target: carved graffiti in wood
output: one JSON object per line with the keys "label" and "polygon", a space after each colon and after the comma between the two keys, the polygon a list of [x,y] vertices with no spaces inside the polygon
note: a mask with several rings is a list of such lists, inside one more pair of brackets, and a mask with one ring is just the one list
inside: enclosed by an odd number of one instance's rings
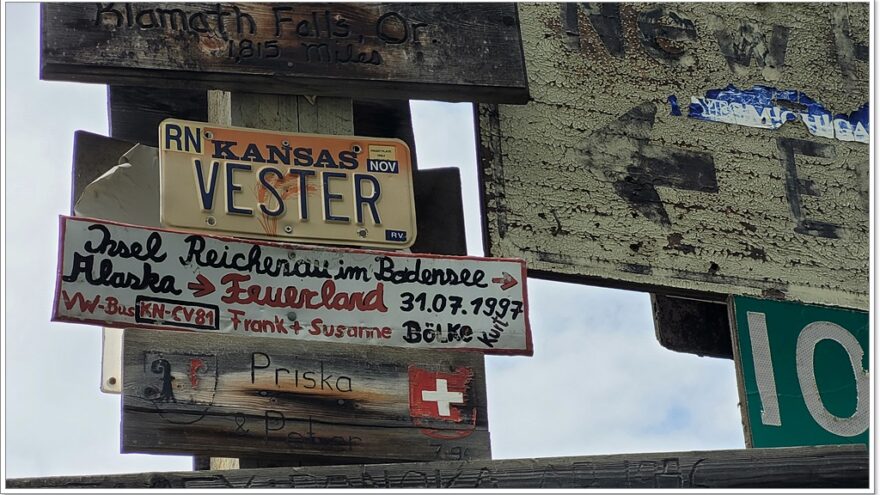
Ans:
{"label": "carved graffiti in wood", "polygon": [[[42,5],[41,77],[47,79],[162,87],[238,90],[273,93],[398,98],[415,97],[467,101],[523,102],[528,98],[516,8],[513,4],[386,4],[232,3],[228,4],[166,3],[50,3]],[[480,39],[480,50],[472,50],[473,39]]]}
{"label": "carved graffiti in wood", "polygon": [[360,460],[464,460],[490,457],[483,362],[469,353],[430,353],[399,350],[382,351],[351,346],[183,333],[168,333],[129,329],[124,335],[124,380],[122,416],[122,451],[127,452],[183,453],[231,456],[294,456],[335,459],[345,463]]}

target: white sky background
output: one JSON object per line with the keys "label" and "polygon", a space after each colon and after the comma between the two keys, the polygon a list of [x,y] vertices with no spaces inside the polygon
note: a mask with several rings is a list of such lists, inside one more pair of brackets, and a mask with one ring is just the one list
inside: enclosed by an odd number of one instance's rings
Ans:
{"label": "white sky background", "polygon": [[[4,38],[6,132],[3,147],[6,178],[3,194],[6,211],[5,235],[4,392],[5,478],[191,469],[191,457],[119,454],[120,396],[100,393],[101,328],[50,322],[57,254],[58,214],[69,214],[73,133],[82,130],[108,135],[105,86],[40,81],[38,77],[39,17],[37,4],[6,4]],[[533,358],[487,356],[487,383],[493,458],[510,458],[688,450],[744,448],[733,361],[700,357],[664,350],[655,339],[648,294],[529,279],[529,296],[535,352]],[[412,103],[419,167],[459,166],[463,173],[469,254],[482,255],[473,124],[470,104]]]}

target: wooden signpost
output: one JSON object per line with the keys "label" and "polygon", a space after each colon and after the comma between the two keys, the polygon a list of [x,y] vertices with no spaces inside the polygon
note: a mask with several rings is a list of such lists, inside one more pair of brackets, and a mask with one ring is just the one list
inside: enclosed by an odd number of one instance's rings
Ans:
{"label": "wooden signpost", "polygon": [[868,294],[868,67],[862,45],[868,41],[868,5],[798,4],[600,4],[518,4],[532,101],[525,105],[480,105],[479,116],[487,254],[526,259],[533,276],[721,301],[730,293],[867,310]]}
{"label": "wooden signpost", "polygon": [[865,312],[733,296],[730,305],[730,313],[746,443],[749,447],[766,447],[858,443],[868,444],[871,400],[870,379],[869,313]]}
{"label": "wooden signpost", "polygon": [[528,316],[525,265],[517,260],[415,255],[380,251],[315,248],[146,228],[90,219],[62,217],[58,280],[53,320],[110,326],[184,330],[281,339],[428,349],[461,349],[485,353],[531,355],[532,345]]}
{"label": "wooden signpost", "polygon": [[[861,446],[491,462],[482,354],[532,355],[524,262],[497,255],[523,257],[545,277],[659,291],[710,304],[731,293],[866,309],[867,305],[867,83],[864,15],[829,4],[801,6],[794,25],[787,6],[560,4],[97,4],[42,5],[41,78],[110,83],[114,136],[127,139],[161,129],[133,152],[161,169],[163,181],[153,217],[190,230],[185,232],[63,216],[54,320],[127,327],[124,346],[122,451],[212,455],[211,468],[238,455],[251,466],[420,460],[458,462],[345,468],[309,472],[257,470],[73,480],[20,480],[15,486],[454,487],[641,487],[862,486],[867,456]],[[332,137],[355,135],[357,104],[345,96],[482,101],[478,111],[489,259],[301,246],[210,235],[204,229],[274,238],[278,230],[227,225],[228,218],[259,210],[269,217],[283,216],[285,172],[266,163],[338,169],[366,160],[374,175],[401,172],[406,144]],[[797,338],[796,371],[808,414],[822,430],[860,442],[865,434],[865,330],[833,318],[807,322]],[[790,334],[778,339],[772,309],[754,308],[733,344],[741,383],[750,384],[746,343],[753,361],[780,366],[754,366],[764,425],[786,425],[786,432],[757,431],[752,444],[790,445],[788,428],[808,417],[788,400],[767,392],[768,383],[790,386]],[[379,175],[351,184],[352,203],[321,181],[323,221],[345,223],[335,206],[346,205],[359,228],[341,235],[289,235],[303,223],[279,224],[288,239],[353,244],[463,251],[442,238],[411,235],[426,225],[385,226],[377,203],[382,191],[402,192]],[[855,376],[855,398],[823,402],[829,373],[812,370],[816,351],[828,339],[842,345]],[[830,53],[803,48],[800,40],[831,19],[835,77],[815,78],[812,70]],[[414,173],[405,207],[425,211],[411,196],[439,194]],[[725,355],[725,341],[695,338],[692,349]],[[371,136],[402,132],[399,123],[370,122]],[[766,314],[767,346],[755,338],[756,314]],[[304,220],[310,188],[299,182],[299,220]],[[73,182],[77,194],[96,175],[92,166]],[[385,239],[378,243],[365,231],[381,226]],[[241,203],[246,186],[258,195],[255,203]],[[115,141],[101,155],[116,155],[125,144]],[[212,153],[188,147],[211,142]],[[266,142],[240,127],[262,130]],[[236,173],[255,172],[246,185]],[[386,106],[367,102],[367,114]],[[738,309],[753,304],[737,297]]]}
{"label": "wooden signpost", "polygon": [[[202,121],[206,118],[222,126],[243,126],[276,131],[390,137],[400,137],[414,150],[409,122],[408,102],[349,100],[343,98],[307,97],[248,94],[254,92],[321,95],[331,94],[402,98],[417,95],[453,100],[470,99],[483,92],[486,101],[518,101],[528,97],[524,87],[506,86],[509,81],[524,81],[524,74],[468,70],[463,78],[452,82],[438,77],[451,71],[431,69],[426,84],[401,83],[395,76],[411,74],[414,63],[444,63],[454,71],[466,57],[472,69],[491,67],[493,57],[508,68],[522,67],[518,41],[506,39],[502,57],[494,57],[499,45],[494,42],[507,36],[500,30],[485,53],[460,52],[447,42],[453,37],[437,37],[430,48],[413,39],[414,50],[396,43],[378,43],[377,52],[403,55],[385,57],[382,68],[363,67],[341,59],[311,63],[312,75],[298,73],[291,77],[291,62],[299,71],[297,53],[285,50],[285,74],[271,69],[251,69],[260,62],[246,59],[225,67],[231,71],[217,76],[212,70],[182,74],[164,67],[149,67],[148,57],[110,69],[100,64],[109,60],[88,60],[85,65],[53,72],[54,56],[79,50],[88,59],[92,48],[76,47],[70,38],[89,37],[84,32],[97,29],[92,23],[61,24],[43,17],[44,42],[56,35],[67,36],[69,42],[43,51],[43,77],[146,86],[160,85],[164,88],[110,86],[110,102],[112,135],[157,146],[155,126],[150,130],[149,121],[157,125],[165,116]],[[412,250],[418,252],[465,254],[459,192],[449,169],[414,174],[414,192],[421,225]],[[465,31],[484,22],[505,24],[505,30],[518,35],[514,6],[446,6],[439,9],[400,5],[390,9],[374,4],[357,8],[357,30],[378,21],[390,30],[401,14],[420,10],[421,19],[431,19],[431,34],[441,34],[433,28],[449,19],[470,19]],[[202,52],[183,54],[174,50],[195,46],[182,41],[173,28],[162,34],[157,30],[131,29],[122,44],[144,42],[142,35],[151,39],[153,50],[167,50],[181,56],[181,65],[194,62]],[[329,461],[316,454],[307,461],[297,457],[271,458],[243,457],[242,465],[274,465]],[[482,370],[483,358],[479,353],[460,353],[455,358],[473,369]],[[469,455],[489,456],[488,436],[472,436],[471,445],[480,444],[481,448],[470,448]],[[426,201],[437,197],[456,207],[440,215]],[[201,97],[192,90],[199,87],[242,90],[235,93],[212,91]],[[200,33],[190,39],[210,44],[217,40],[212,33]],[[378,9],[384,20],[370,19],[365,10]],[[234,43],[245,44],[251,42],[231,36]],[[195,4],[164,7],[200,8]],[[351,12],[351,6],[336,4],[338,8]],[[484,380],[480,371],[472,380]],[[120,4],[119,9],[139,8]],[[345,14],[334,18],[345,23]],[[345,462],[336,455],[334,462]],[[432,359],[442,362],[440,354]],[[304,5],[294,4],[293,11]]]}
{"label": "wooden signpost", "polygon": [[[46,3],[41,6],[41,79],[196,89],[220,89],[262,93],[433,99],[455,101],[486,101],[520,103],[528,99],[516,9],[513,4],[414,4],[392,3],[335,4],[311,3],[226,3],[222,4],[174,3]],[[473,50],[473,39],[480,39],[479,50]]]}
{"label": "wooden signpost", "polygon": [[307,462],[315,457],[335,463],[420,460],[466,460],[490,458],[484,373],[481,360],[476,367],[466,353],[399,350],[373,347],[226,336],[126,330],[124,344],[124,384],[122,406],[122,452],[285,458]]}

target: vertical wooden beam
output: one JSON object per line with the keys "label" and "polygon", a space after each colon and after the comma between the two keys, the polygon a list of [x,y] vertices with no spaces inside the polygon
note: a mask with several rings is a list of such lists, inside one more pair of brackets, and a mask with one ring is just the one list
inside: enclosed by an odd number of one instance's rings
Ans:
{"label": "vertical wooden beam", "polygon": [[348,98],[324,97],[308,98],[303,96],[263,95],[212,90],[208,94],[208,120],[219,125],[247,127],[279,131],[344,135],[354,134],[352,100]]}
{"label": "vertical wooden beam", "polygon": [[[207,96],[208,109],[207,113],[208,121],[219,125],[245,127],[279,131],[343,135],[354,135],[352,100],[348,98],[256,94],[211,90]],[[291,466],[290,461],[252,458],[212,458],[210,460],[210,469],[229,469]]]}

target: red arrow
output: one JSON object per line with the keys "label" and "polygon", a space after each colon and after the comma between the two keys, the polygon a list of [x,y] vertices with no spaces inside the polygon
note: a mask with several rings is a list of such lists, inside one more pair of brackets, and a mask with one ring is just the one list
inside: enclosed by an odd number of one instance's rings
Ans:
{"label": "red arrow", "polygon": [[513,278],[510,274],[506,272],[502,272],[502,277],[496,277],[491,279],[493,283],[501,284],[501,290],[507,290],[518,284],[517,280]]}
{"label": "red arrow", "polygon": [[212,293],[215,291],[215,287],[208,278],[201,274],[197,275],[197,282],[190,282],[187,286],[189,289],[194,291],[193,294],[196,297],[201,297]]}

